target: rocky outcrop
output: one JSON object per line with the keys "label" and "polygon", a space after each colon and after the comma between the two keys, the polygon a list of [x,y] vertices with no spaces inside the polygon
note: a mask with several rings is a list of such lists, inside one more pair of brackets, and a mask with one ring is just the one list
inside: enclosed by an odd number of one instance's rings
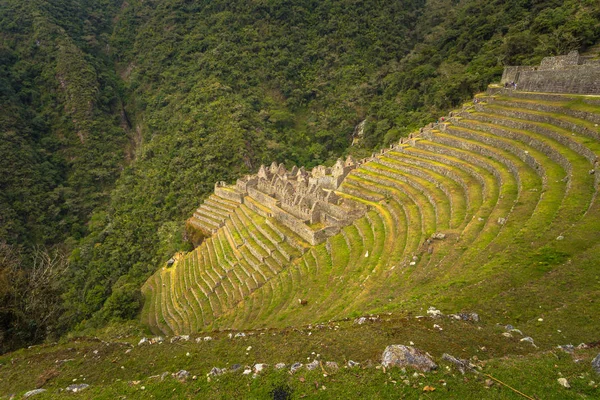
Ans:
{"label": "rocky outcrop", "polygon": [[432,370],[437,369],[437,365],[428,354],[412,346],[398,345],[390,345],[384,350],[382,357],[382,365],[387,368],[392,366],[401,367],[410,367],[424,372],[428,372]]}

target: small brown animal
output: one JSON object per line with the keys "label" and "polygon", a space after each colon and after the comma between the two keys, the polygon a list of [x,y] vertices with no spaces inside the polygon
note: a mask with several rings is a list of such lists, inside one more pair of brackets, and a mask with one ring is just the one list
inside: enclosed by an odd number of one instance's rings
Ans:
{"label": "small brown animal", "polygon": [[303,306],[307,305],[308,301],[307,300],[299,299],[298,300],[299,304]]}

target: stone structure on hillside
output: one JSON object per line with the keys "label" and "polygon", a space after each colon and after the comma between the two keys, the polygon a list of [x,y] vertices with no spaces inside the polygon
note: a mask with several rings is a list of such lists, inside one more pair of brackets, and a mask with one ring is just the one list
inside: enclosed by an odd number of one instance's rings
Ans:
{"label": "stone structure on hillside", "polygon": [[283,164],[272,163],[269,167],[261,165],[257,174],[249,175],[237,180],[236,184],[229,186],[222,182],[215,183],[215,194],[226,199],[245,205],[262,216],[274,218],[292,230],[312,245],[320,243],[363,214],[364,208],[341,199],[335,192],[347,175],[360,164],[349,156],[346,160],[338,159],[333,167],[318,166],[309,171],[295,166],[288,171]]}
{"label": "stone structure on hillside", "polygon": [[576,51],[572,51],[568,55],[544,58],[538,67],[520,66],[511,66],[505,67],[501,82],[501,84],[516,82],[518,90],[533,92],[565,93],[582,94],[600,94],[600,60],[582,56]]}

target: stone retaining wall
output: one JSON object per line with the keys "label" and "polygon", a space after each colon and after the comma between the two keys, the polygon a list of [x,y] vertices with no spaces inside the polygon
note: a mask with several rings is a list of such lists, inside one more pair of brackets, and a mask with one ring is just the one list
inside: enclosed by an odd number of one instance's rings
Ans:
{"label": "stone retaining wall", "polygon": [[516,82],[518,90],[529,92],[567,93],[578,94],[600,94],[600,64],[590,62],[580,57],[576,50],[567,55],[555,57],[547,57],[542,60],[539,67],[513,66],[505,67],[501,83]]}
{"label": "stone retaining wall", "polygon": [[553,161],[558,164],[564,169],[570,173],[572,172],[572,166],[566,157],[549,145],[539,140],[527,135],[514,132],[507,129],[501,128],[502,124],[501,120],[481,115],[473,117],[473,120],[496,124],[495,126],[483,125],[470,125],[468,121],[463,121],[462,126],[473,129],[478,129],[497,136],[524,143],[532,148],[537,150],[549,157]]}
{"label": "stone retaining wall", "polygon": [[[425,187],[418,183],[410,180],[404,175],[394,173],[390,171],[382,170],[367,166],[363,167],[368,171],[383,175],[392,180],[397,181],[401,181],[414,188],[422,194],[423,194],[428,201],[432,207],[437,221],[438,215],[437,202],[431,193]],[[416,204],[421,208],[420,204],[412,194],[404,189],[401,185],[394,182],[386,182],[386,184],[390,185],[401,191],[408,197]]]}
{"label": "stone retaining wall", "polygon": [[[500,100],[491,100],[490,103],[498,104],[506,107],[517,108],[522,108],[535,111],[554,113],[558,113],[593,122],[593,123],[600,124],[600,114],[597,114],[573,109],[569,109],[562,107],[554,106],[538,103],[531,103]],[[532,114],[527,114],[528,118]]]}
{"label": "stone retaining wall", "polygon": [[[545,171],[542,165],[532,156],[526,151],[503,140],[469,131],[463,129],[458,125],[451,130],[451,134],[469,140],[481,142],[491,147],[502,149],[516,156],[529,166],[542,178],[545,176]],[[488,153],[494,153],[496,158],[499,160],[503,159],[509,161],[508,159],[486,148],[484,150]],[[513,165],[515,169],[514,173],[518,175],[518,171],[511,161],[509,165]]]}

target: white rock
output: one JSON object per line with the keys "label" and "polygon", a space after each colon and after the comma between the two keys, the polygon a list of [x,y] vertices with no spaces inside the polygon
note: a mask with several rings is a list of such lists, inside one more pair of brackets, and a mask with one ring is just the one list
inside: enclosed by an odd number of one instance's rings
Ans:
{"label": "white rock", "polygon": [[254,365],[254,372],[258,374],[259,373],[266,369],[267,365],[268,364],[261,363],[259,363]]}
{"label": "white rock", "polygon": [[430,306],[427,311],[427,314],[433,317],[437,317],[442,316],[442,312],[434,307],[432,306]]}
{"label": "white rock", "polygon": [[46,392],[46,389],[36,389],[26,392],[23,396],[23,398],[28,398],[32,396]]}
{"label": "white rock", "polygon": [[558,383],[562,386],[568,389],[569,388],[571,387],[567,379],[563,378],[559,378],[558,380],[557,378]]}

